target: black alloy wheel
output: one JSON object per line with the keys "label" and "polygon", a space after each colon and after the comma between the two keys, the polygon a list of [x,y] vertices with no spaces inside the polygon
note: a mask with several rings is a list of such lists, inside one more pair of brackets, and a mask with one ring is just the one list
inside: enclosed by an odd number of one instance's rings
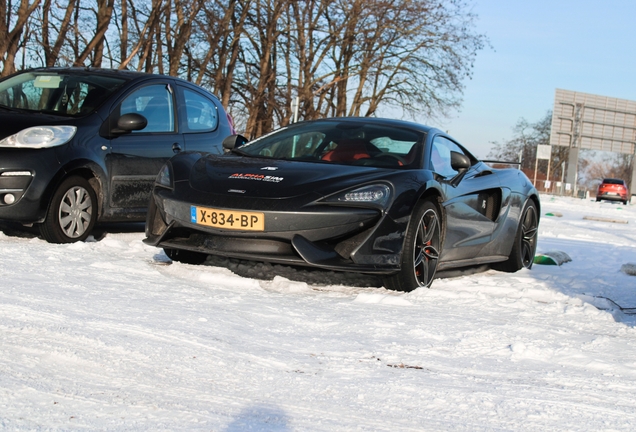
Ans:
{"label": "black alloy wheel", "polygon": [[507,272],[515,272],[524,267],[528,269],[532,268],[537,246],[538,222],[538,215],[537,208],[534,202],[530,199],[525,203],[511,252],[507,261],[492,266],[496,269]]}
{"label": "black alloy wheel", "polygon": [[389,289],[408,292],[421,287],[430,287],[436,273],[441,249],[441,224],[439,210],[433,202],[426,200],[417,206],[412,217],[406,234],[400,272],[385,278],[385,286]]}

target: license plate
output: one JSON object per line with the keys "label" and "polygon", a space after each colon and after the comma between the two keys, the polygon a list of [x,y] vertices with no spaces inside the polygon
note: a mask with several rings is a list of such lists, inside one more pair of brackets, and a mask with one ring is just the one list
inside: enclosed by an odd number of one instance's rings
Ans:
{"label": "license plate", "polygon": [[259,212],[248,212],[229,210],[224,210],[195,206],[191,206],[191,222],[198,224],[217,228],[235,230],[264,231],[264,214]]}

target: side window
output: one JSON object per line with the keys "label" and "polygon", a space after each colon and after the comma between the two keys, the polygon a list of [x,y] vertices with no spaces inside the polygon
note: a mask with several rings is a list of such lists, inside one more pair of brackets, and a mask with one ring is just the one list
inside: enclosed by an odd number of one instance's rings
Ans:
{"label": "side window", "polygon": [[196,92],[187,89],[183,89],[184,99],[185,97],[186,118],[187,126],[190,131],[208,131],[216,129],[218,122],[218,112],[216,107],[212,101]]}
{"label": "side window", "polygon": [[463,154],[465,154],[461,148],[453,142],[441,136],[434,137],[434,139],[431,151],[430,166],[433,171],[445,177],[455,176],[458,172],[451,167],[451,151],[457,152]]}
{"label": "side window", "polygon": [[173,98],[169,86],[163,85],[152,85],[140,88],[127,97],[121,104],[120,115],[131,113],[137,113],[142,115],[147,119],[148,123],[145,129],[138,131],[133,131],[133,133],[162,132],[175,132],[174,111]]}

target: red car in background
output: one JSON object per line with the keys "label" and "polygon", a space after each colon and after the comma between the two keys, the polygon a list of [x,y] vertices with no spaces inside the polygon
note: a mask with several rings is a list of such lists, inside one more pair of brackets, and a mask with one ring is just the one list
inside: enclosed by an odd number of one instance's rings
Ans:
{"label": "red car in background", "polygon": [[596,201],[606,200],[621,201],[626,205],[630,195],[626,184],[624,180],[611,178],[603,179],[597,190]]}

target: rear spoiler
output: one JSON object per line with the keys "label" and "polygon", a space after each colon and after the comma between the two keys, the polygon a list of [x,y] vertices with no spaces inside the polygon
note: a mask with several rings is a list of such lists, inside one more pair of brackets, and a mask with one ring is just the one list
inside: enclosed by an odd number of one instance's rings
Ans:
{"label": "rear spoiler", "polygon": [[516,165],[520,166],[521,162],[500,161],[492,160],[482,160],[482,162],[489,164],[501,164],[512,165]]}

